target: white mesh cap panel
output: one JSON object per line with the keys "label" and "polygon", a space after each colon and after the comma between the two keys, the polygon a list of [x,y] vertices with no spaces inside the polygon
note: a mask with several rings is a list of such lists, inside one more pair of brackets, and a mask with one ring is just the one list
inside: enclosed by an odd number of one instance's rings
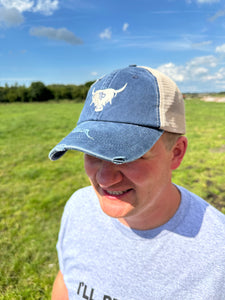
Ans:
{"label": "white mesh cap panel", "polygon": [[170,78],[158,71],[147,67],[141,67],[147,70],[157,79],[160,97],[160,105],[159,109],[160,117],[160,122],[161,124],[160,129],[170,132],[184,134],[185,132],[185,115],[184,102],[183,97],[177,86]]}

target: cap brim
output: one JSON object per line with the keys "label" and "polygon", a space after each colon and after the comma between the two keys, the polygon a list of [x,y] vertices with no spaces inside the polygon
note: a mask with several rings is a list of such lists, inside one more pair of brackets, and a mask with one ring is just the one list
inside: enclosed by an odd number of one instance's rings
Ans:
{"label": "cap brim", "polygon": [[57,145],[53,148],[49,154],[49,158],[52,160],[58,160],[67,150],[77,150],[104,160],[110,161],[116,164],[131,162],[139,158],[149,150],[153,146],[163,133],[163,130],[130,124],[95,121],[88,121],[80,124]]}

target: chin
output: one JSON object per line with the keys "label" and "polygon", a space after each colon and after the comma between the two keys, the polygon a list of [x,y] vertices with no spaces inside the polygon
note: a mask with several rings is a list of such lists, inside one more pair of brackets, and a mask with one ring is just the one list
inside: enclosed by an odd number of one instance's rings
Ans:
{"label": "chin", "polygon": [[109,216],[113,218],[123,218],[129,215],[132,210],[133,210],[133,206],[130,203],[126,202],[114,197],[101,197],[99,200],[102,211]]}

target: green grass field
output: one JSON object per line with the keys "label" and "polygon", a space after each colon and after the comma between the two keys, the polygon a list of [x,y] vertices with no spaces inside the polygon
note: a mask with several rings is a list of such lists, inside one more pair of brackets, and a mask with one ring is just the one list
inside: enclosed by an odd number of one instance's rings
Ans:
{"label": "green grass field", "polygon": [[[49,299],[54,278],[58,270],[57,254],[55,248],[63,208],[68,198],[75,190],[88,184],[88,180],[83,170],[83,154],[71,150],[61,159],[52,163],[48,158],[48,153],[54,145],[74,128],[83,105],[65,101],[60,103],[49,102],[45,103],[16,104],[0,105],[0,147],[1,159],[0,178],[1,182],[0,187],[1,200],[0,215],[1,246],[0,255],[1,266],[0,275],[0,299]],[[179,169],[175,171],[173,181],[187,188],[201,196],[220,210],[225,214],[225,126],[224,122],[225,110],[225,103],[206,103],[195,100],[186,100],[187,128],[187,136],[189,140],[189,147],[185,158]]]}

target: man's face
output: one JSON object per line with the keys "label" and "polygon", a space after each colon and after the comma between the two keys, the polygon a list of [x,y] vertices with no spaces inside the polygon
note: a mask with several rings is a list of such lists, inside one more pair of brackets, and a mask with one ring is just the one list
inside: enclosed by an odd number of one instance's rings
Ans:
{"label": "man's face", "polygon": [[136,229],[147,229],[151,227],[157,227],[153,223],[159,226],[163,215],[168,214],[168,220],[171,216],[171,209],[175,210],[174,205],[178,207],[179,203],[169,202],[171,195],[178,192],[171,183],[171,162],[173,155],[172,151],[167,151],[161,137],[149,152],[142,157],[133,162],[117,165],[91,156],[86,154],[84,159],[86,172],[97,195],[102,209],[106,214],[112,217],[117,218],[124,224]]}

